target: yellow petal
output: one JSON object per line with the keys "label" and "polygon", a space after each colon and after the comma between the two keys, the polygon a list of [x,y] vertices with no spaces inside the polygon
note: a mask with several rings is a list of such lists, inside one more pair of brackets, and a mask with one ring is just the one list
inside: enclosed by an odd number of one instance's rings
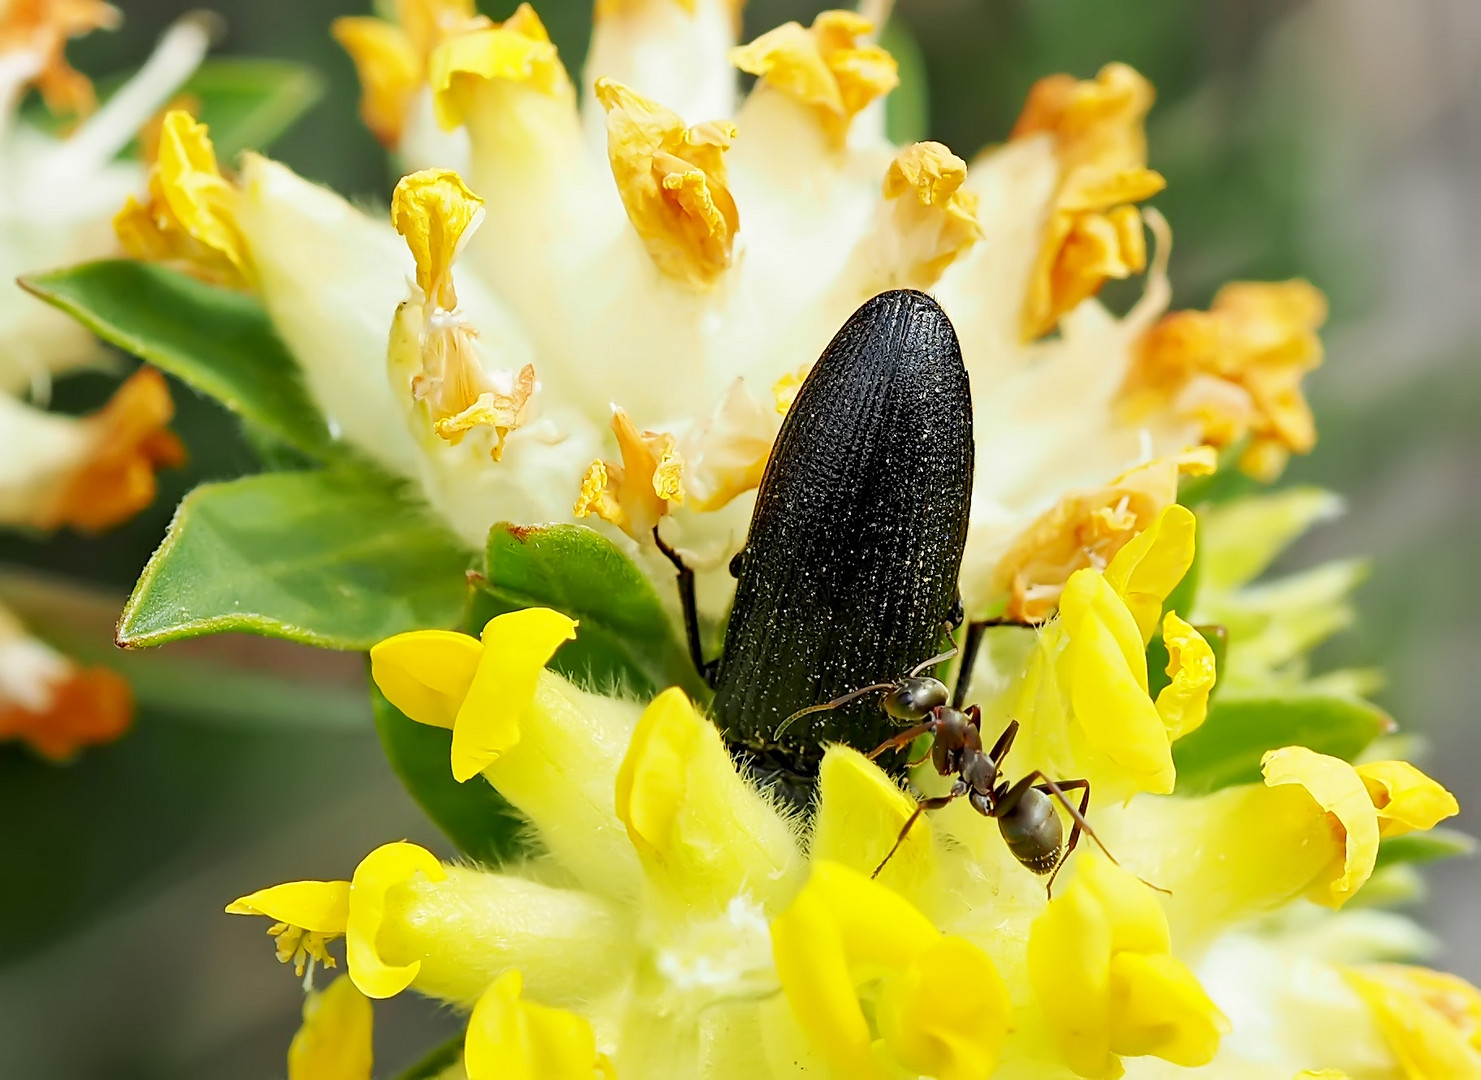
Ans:
{"label": "yellow petal", "polygon": [[[985,1080],[993,1074],[1007,1034],[1010,1006],[1006,985],[989,958],[976,946],[959,937],[943,936],[926,948],[900,974],[884,981],[877,1010],[879,1029],[889,1055],[908,1070],[943,1080]],[[940,987],[951,984],[957,992],[944,996]]]}
{"label": "yellow petal", "polygon": [[239,898],[226,907],[226,913],[264,916],[277,921],[318,933],[337,934],[346,932],[352,883],[344,881],[297,881],[266,888]]}
{"label": "yellow petal", "polygon": [[384,146],[393,147],[399,142],[413,102],[423,83],[423,62],[411,40],[400,27],[379,18],[346,16],[335,19],[331,25],[332,34],[353,60],[361,85],[360,115],[365,124]]}
{"label": "yellow petal", "polygon": [[664,896],[682,905],[718,910],[743,891],[764,901],[791,888],[791,873],[802,865],[800,855],[786,825],[754,789],[739,776],[715,726],[697,712],[681,690],[672,687],[655,698],[639,720],[616,778],[615,809],[650,878]]}
{"label": "yellow petal", "polygon": [[811,877],[789,906],[771,923],[773,956],[782,989],[798,1023],[814,1046],[844,1076],[867,1078],[887,1076],[872,1049],[873,1038],[859,998],[858,984],[888,971],[902,971],[938,941],[940,936],[927,918],[896,893],[863,874],[827,860],[814,860]]}
{"label": "yellow petal", "polygon": [[610,1062],[598,1052],[591,1024],[574,1013],[533,1003],[522,998],[523,982],[520,971],[512,969],[495,980],[473,1008],[464,1045],[464,1066],[469,1080],[593,1080],[598,1077],[616,1078]]}
{"label": "yellow petal", "polygon": [[1144,644],[1150,640],[1162,613],[1162,607],[1167,597],[1185,576],[1192,564],[1195,550],[1197,523],[1193,513],[1185,507],[1174,504],[1167,507],[1147,529],[1119,550],[1105,570],[1106,579],[1117,593],[1121,595],[1136,621]]}
{"label": "yellow petal", "polygon": [[808,29],[793,21],[766,33],[746,45],[730,50],[731,63],[813,110],[823,128],[839,147],[844,144],[852,118],[872,101],[893,89],[899,82],[896,62],[884,48],[861,41],[875,30],[871,21],[851,11],[833,10],[821,12]]}
{"label": "yellow petal", "polygon": [[673,435],[664,432],[640,431],[622,408],[613,407],[612,426],[622,457],[622,463],[594,462],[586,474],[574,511],[578,517],[594,513],[620,528],[638,543],[651,543],[653,527],[669,512],[670,503],[682,502],[684,497],[683,480],[686,464]]}
{"label": "yellow petal", "polygon": [[1098,291],[1107,278],[1123,278],[1144,268],[1146,255],[1140,212],[1132,205],[1162,189],[1163,177],[1147,168],[1143,120],[1153,101],[1152,85],[1125,64],[1107,64],[1093,80],[1078,80],[1063,74],[1040,79],[1033,88],[1010,137],[1014,140],[1051,135],[1062,176],[1050,211],[1023,313],[1023,336],[1028,341],[1051,330],[1061,316]]}
{"label": "yellow petal", "polygon": [[1457,976],[1420,967],[1386,964],[1374,964],[1344,969],[1343,975],[1373,1012],[1385,1039],[1410,1079],[1481,1077],[1481,991]]}
{"label": "yellow petal", "polygon": [[1165,915],[1150,887],[1103,857],[1092,856],[1083,861],[1069,887],[1051,903],[1030,929],[1029,973],[1037,998],[1065,1061],[1083,1077],[1120,1076],[1119,1056],[1155,1056],[1186,1066],[1210,1062],[1228,1025],[1189,970],[1170,954],[1171,940]]}
{"label": "yellow petal", "polygon": [[1191,972],[1179,961],[1166,952],[1150,954],[1122,950],[1114,955],[1111,962],[1111,1047],[1116,1054],[1127,1056],[1155,1056],[1187,1068],[1208,1064],[1217,1052],[1222,1034],[1229,1030],[1228,1021],[1212,1002]]}
{"label": "yellow petal", "polygon": [[340,976],[321,992],[312,992],[306,997],[303,1008],[303,1024],[292,1040],[288,1054],[288,1080],[370,1080],[372,1069],[372,1031],[373,1015],[371,1003],[356,987],[350,977]]}
{"label": "yellow petal", "polygon": [[[839,744],[827,748],[819,771],[819,802],[809,849],[814,859],[825,859],[865,873],[872,873],[899,836],[900,831],[917,806],[880,768],[857,751]],[[935,861],[930,818],[923,814],[880,874],[880,881],[907,896],[929,879]]]}
{"label": "yellow petal", "polygon": [[458,306],[451,273],[452,264],[483,218],[483,200],[473,193],[454,170],[428,169],[403,177],[398,183],[393,194],[391,212],[394,227],[406,240],[416,263],[416,282],[427,302],[450,313]]}
{"label": "yellow petal", "polygon": [[1454,796],[1438,783],[1407,762],[1398,760],[1362,763],[1355,768],[1378,812],[1380,838],[1431,829],[1439,822],[1458,813],[1459,805]]}
{"label": "yellow petal", "polygon": [[1138,629],[1129,612],[1102,576],[1093,570],[1081,570],[1071,577],[1061,598],[1061,614],[1069,641],[1061,661],[1067,673],[1069,699],[1076,722],[1092,746],[1122,770],[1124,780],[1141,790],[1159,793],[1172,791],[1175,780],[1168,730],[1147,691],[1145,658]]}
{"label": "yellow petal", "polygon": [[523,3],[505,23],[452,37],[437,47],[428,60],[428,80],[434,96],[434,110],[439,123],[449,131],[462,123],[469,107],[464,88],[476,82],[502,82],[521,85],[548,97],[569,97],[572,93],[570,81],[545,28],[529,4]]}
{"label": "yellow petal", "polygon": [[483,652],[480,641],[466,634],[440,630],[425,630],[402,633],[377,643],[370,652],[372,678],[390,703],[411,719],[419,723],[451,729],[471,685]]}
{"label": "yellow petal", "polygon": [[761,406],[748,391],[742,378],[737,378],[727,389],[714,411],[700,427],[685,437],[679,451],[683,459],[682,477],[683,487],[691,498],[687,504],[700,513],[718,510],[740,495],[759,486],[778,429],[775,414]]}
{"label": "yellow petal", "polygon": [[1105,911],[1092,892],[1072,881],[1032,923],[1027,950],[1028,974],[1038,1003],[1064,1061],[1082,1077],[1111,1077],[1119,1075],[1119,1068],[1110,1050],[1110,961],[1112,953],[1112,928]]}
{"label": "yellow petal", "polygon": [[207,128],[181,109],[167,112],[160,129],[157,159],[150,172],[148,204],[142,205],[131,199],[115,219],[115,230],[128,252],[138,258],[180,260],[206,278],[239,287],[252,278],[245,243],[235,217],[239,193],[221,174]]}
{"label": "yellow petal", "polygon": [[360,991],[371,998],[388,998],[398,994],[412,983],[421,967],[420,960],[400,965],[387,963],[383,957],[379,937],[386,915],[387,893],[418,875],[433,881],[444,879],[446,873],[437,858],[425,849],[407,842],[395,842],[378,847],[366,856],[356,868],[350,887],[350,897],[346,931],[346,956],[349,974]]}
{"label": "yellow petal", "polygon": [[1175,741],[1202,725],[1207,715],[1209,696],[1216,682],[1216,661],[1212,649],[1198,631],[1172,611],[1168,611],[1163,620],[1163,638],[1169,657],[1166,673],[1172,681],[1157,695],[1156,707],[1166,726],[1169,741]]}
{"label": "yellow petal", "polygon": [[1313,901],[1334,908],[1340,907],[1367,881],[1373,870],[1377,854],[1379,834],[1377,813],[1360,776],[1352,766],[1337,758],[1316,753],[1304,747],[1292,746],[1267,752],[1261,762],[1266,786],[1298,785],[1312,798],[1322,815],[1316,835],[1333,846],[1333,857],[1328,867],[1313,884],[1308,894]]}
{"label": "yellow petal", "polygon": [[977,218],[977,195],[961,190],[967,175],[967,164],[939,142],[919,142],[905,148],[892,161],[884,177],[881,234],[875,240],[883,246],[877,258],[885,265],[879,279],[870,283],[870,289],[899,288],[930,289],[948,268],[983,237]]}
{"label": "yellow petal", "polygon": [[608,154],[616,184],[628,216],[657,268],[671,279],[699,289],[713,284],[730,265],[732,248],[739,223],[737,207],[728,187],[724,155],[736,133],[734,125],[721,121],[687,127],[678,115],[609,78],[598,78],[594,92],[607,113]]}
{"label": "yellow petal", "polygon": [[483,629],[480,662],[453,723],[452,762],[453,777],[461,783],[476,775],[520,740],[519,723],[534,701],[538,677],[561,644],[574,638],[577,624],[567,616],[546,608],[530,608],[494,617]]}

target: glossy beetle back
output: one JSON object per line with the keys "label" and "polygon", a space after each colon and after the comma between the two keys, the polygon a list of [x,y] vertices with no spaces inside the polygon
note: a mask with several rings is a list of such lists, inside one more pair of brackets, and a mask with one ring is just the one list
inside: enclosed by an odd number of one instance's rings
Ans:
{"label": "glossy beetle back", "polygon": [[745,548],[735,564],[739,580],[719,669],[713,711],[727,737],[764,771],[805,777],[815,772],[825,742],[844,742],[867,752],[895,732],[876,695],[801,719],[774,742],[775,731],[789,714],[874,682],[894,680],[939,650],[956,601],[957,580],[967,528],[973,457],[971,394],[955,333],[941,308],[924,293],[900,290],[882,294],[865,303],[843,326],[811,372],[783,424],[760,488]]}

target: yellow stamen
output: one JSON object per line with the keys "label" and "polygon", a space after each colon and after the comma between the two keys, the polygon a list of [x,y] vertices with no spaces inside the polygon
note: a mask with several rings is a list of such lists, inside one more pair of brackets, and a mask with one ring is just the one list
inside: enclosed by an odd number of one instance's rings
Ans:
{"label": "yellow stamen", "polygon": [[574,506],[574,514],[579,517],[595,514],[621,529],[640,543],[651,542],[653,529],[661,518],[669,513],[670,503],[681,503],[685,496],[683,482],[685,463],[672,434],[638,430],[624,410],[614,407],[612,426],[621,453],[622,463],[595,461],[583,479],[581,492]]}
{"label": "yellow stamen", "polygon": [[889,260],[892,273],[880,287],[930,289],[948,267],[983,237],[977,218],[977,196],[960,190],[967,176],[967,164],[938,142],[918,142],[902,150],[889,165],[883,185],[884,207],[896,251]]}
{"label": "yellow stamen", "polygon": [[48,109],[54,113],[87,114],[96,107],[96,98],[91,82],[67,62],[64,53],[68,41],[96,30],[117,28],[122,16],[118,9],[100,0],[11,0],[0,12],[0,55],[15,52],[29,52],[40,59],[34,80]]}
{"label": "yellow stamen", "polygon": [[628,216],[658,269],[674,280],[700,289],[714,283],[730,265],[732,248],[739,225],[738,211],[728,188],[723,156],[736,134],[735,126],[725,121],[707,123],[686,128],[680,116],[612,80],[600,77],[595,84],[595,94],[607,112],[608,152],[613,173]]}
{"label": "yellow stamen", "polygon": [[809,29],[791,21],[730,52],[731,63],[813,110],[824,130],[839,148],[846,139],[852,119],[870,103],[899,84],[896,61],[886,50],[867,40],[875,28],[869,20],[851,11],[833,10],[821,12]]}
{"label": "yellow stamen", "polygon": [[1327,308],[1324,295],[1304,280],[1279,283],[1232,283],[1221,289],[1209,311],[1180,311],[1165,316],[1142,337],[1121,395],[1122,410],[1132,422],[1161,408],[1198,423],[1206,444],[1220,448],[1248,436],[1252,439],[1240,463],[1245,471],[1266,481],[1278,475],[1291,453],[1308,453],[1317,440],[1314,422],[1301,390],[1304,376],[1322,363],[1323,349],[1317,331],[1326,320]]}
{"label": "yellow stamen", "polygon": [[244,240],[236,222],[237,189],[221,174],[207,128],[181,109],[167,113],[161,127],[156,160],[150,171],[148,200],[141,204],[131,195],[112,223],[125,250],[136,258],[180,263],[201,277],[238,287],[250,283],[252,276]]}
{"label": "yellow stamen", "polygon": [[1031,341],[1052,329],[1062,315],[1096,293],[1108,278],[1125,278],[1146,268],[1146,249],[1140,213],[1133,204],[1159,192],[1166,184],[1161,175],[1147,168],[1143,120],[1153,101],[1153,89],[1145,79],[1125,64],[1108,64],[1092,81],[1080,81],[1063,74],[1042,79],[1033,87],[1011,137],[1018,140],[1046,133],[1052,136],[1061,176],[1030,285],[1023,317],[1023,338]]}

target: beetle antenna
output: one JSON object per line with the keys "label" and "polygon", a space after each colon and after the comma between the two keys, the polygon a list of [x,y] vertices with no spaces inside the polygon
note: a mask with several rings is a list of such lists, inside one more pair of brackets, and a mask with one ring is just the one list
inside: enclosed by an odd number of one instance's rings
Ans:
{"label": "beetle antenna", "polygon": [[895,683],[876,683],[845,694],[830,701],[798,710],[786,718],[778,727],[774,733],[773,738],[778,740],[788,727],[801,717],[811,714],[831,710],[846,704],[874,691],[894,689]]}
{"label": "beetle antenna", "polygon": [[958,649],[954,643],[951,648],[920,663],[910,670],[908,677],[915,677],[922,671],[935,665],[952,659],[958,653]]}

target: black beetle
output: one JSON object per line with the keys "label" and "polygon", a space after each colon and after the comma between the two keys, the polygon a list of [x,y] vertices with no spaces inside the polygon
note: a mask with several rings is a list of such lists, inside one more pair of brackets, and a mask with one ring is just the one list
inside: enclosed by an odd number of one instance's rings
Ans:
{"label": "black beetle", "polygon": [[843,325],[806,379],[780,430],[764,475],[744,546],[730,566],[738,585],[715,678],[712,715],[739,758],[796,802],[806,803],[825,743],[840,742],[867,751],[892,735],[896,726],[875,701],[853,701],[778,731],[798,709],[824,703],[890,673],[909,669],[940,650],[961,614],[957,583],[967,531],[974,456],[970,387],[954,329],[936,301],[920,291],[896,290],[871,298]]}

